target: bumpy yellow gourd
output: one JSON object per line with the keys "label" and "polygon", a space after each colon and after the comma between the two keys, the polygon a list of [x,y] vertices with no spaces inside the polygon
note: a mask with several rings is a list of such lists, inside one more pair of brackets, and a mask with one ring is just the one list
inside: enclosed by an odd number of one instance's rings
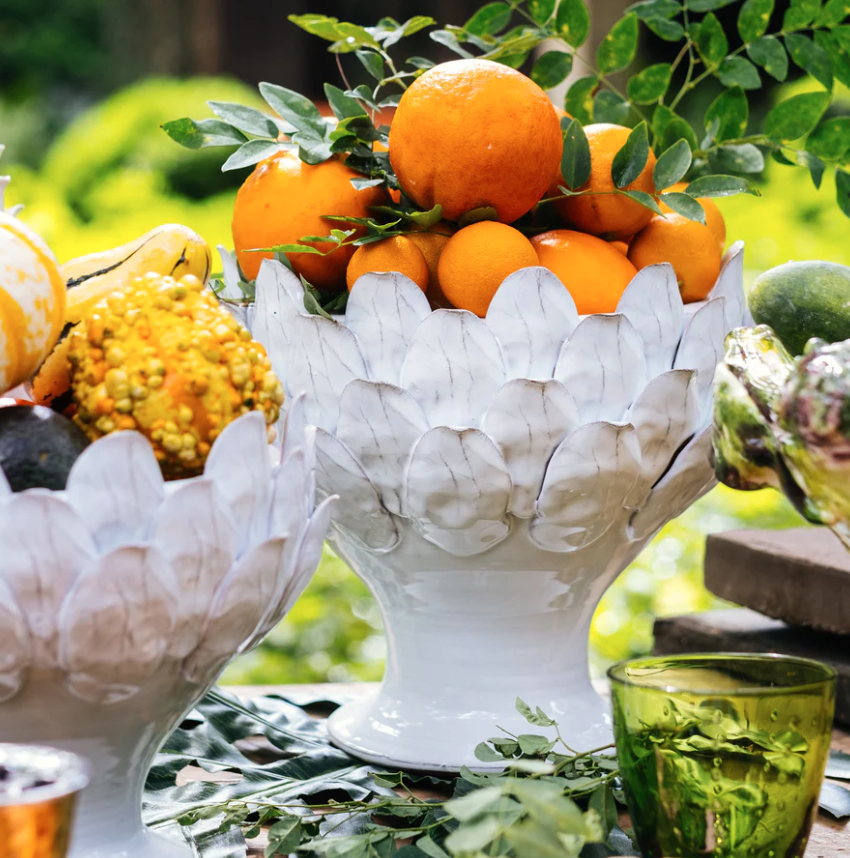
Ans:
{"label": "bumpy yellow gourd", "polygon": [[69,358],[73,396],[78,408],[74,419],[92,440],[116,431],[134,429],[148,436],[166,478],[193,476],[201,472],[212,443],[228,423],[250,410],[262,411],[270,428],[278,419],[284,393],[262,345],[252,339],[250,332],[230,315],[197,277],[188,274],[178,279],[149,272],[96,304],[69,335]]}
{"label": "bumpy yellow gourd", "polygon": [[57,342],[62,329],[65,309],[65,284],[54,256],[43,240],[22,222],[3,209],[3,192],[9,180],[0,176],[0,394],[29,379]]}

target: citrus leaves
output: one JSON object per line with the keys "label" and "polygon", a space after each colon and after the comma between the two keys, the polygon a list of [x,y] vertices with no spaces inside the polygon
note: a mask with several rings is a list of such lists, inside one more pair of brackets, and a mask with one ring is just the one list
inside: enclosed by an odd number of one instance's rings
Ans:
{"label": "citrus leaves", "polygon": [[637,15],[633,13],[628,13],[619,20],[601,42],[597,50],[597,66],[600,72],[607,74],[615,72],[625,68],[634,60],[637,50],[639,32]]}
{"label": "citrus leaves", "polygon": [[[626,146],[617,154],[611,171],[615,189],[657,212],[660,195],[627,190],[630,177],[645,166],[650,145],[657,155],[656,188],[663,189],[681,179],[712,180],[708,193],[753,192],[745,177],[761,173],[768,154],[779,164],[805,167],[818,187],[827,171],[840,170],[840,207],[847,212],[846,190],[850,168],[850,117],[823,118],[831,103],[834,80],[850,86],[850,0],[788,0],[788,7],[778,12],[774,0],[643,0],[635,0],[612,26],[595,51],[595,63],[582,59],[589,75],[571,81],[563,105],[575,124],[564,120],[563,186],[568,194],[582,193],[590,172],[589,153],[582,126],[592,123],[613,123],[635,128]],[[172,139],[189,148],[236,147],[223,169],[250,166],[284,149],[295,151],[304,162],[315,165],[340,153],[362,177],[353,180],[357,188],[383,185],[390,190],[400,190],[386,151],[373,151],[373,142],[388,143],[387,128],[376,128],[375,112],[397,105],[406,88],[435,64],[427,55],[394,60],[390,50],[406,38],[427,29],[430,40],[464,58],[485,58],[525,71],[542,89],[551,91],[574,75],[575,52],[588,38],[591,23],[587,0],[488,0],[461,25],[438,28],[432,18],[418,15],[401,22],[387,16],[368,27],[313,13],[289,16],[292,23],[330,43],[328,49],[350,64],[359,84],[351,90],[326,84],[325,96],[335,118],[322,117],[313,102],[286,88],[264,83],[260,88],[271,114],[238,104],[210,102],[215,118],[175,120],[163,126]],[[751,128],[748,93],[761,90],[766,80],[786,81],[793,65],[820,86],[780,102]],[[615,77],[635,62],[642,28],[679,45],[671,62],[654,62],[635,70],[623,84]],[[706,108],[700,129],[683,117],[707,102],[691,95],[705,81],[721,89]],[[666,194],[671,209],[699,221],[704,216],[689,189],[685,195]],[[716,11],[737,2],[737,13]],[[678,107],[687,95],[687,111]]]}
{"label": "citrus leaves", "polygon": [[637,104],[649,104],[657,101],[663,97],[669,87],[672,76],[672,65],[668,63],[659,63],[649,66],[630,78],[627,87],[627,93],[631,101]]}

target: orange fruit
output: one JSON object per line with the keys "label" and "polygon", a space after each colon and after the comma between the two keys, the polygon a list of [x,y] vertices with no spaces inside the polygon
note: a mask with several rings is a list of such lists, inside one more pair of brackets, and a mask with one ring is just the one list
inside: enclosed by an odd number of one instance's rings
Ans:
{"label": "orange fruit", "polygon": [[[335,157],[314,166],[303,163],[294,152],[283,151],[257,165],[238,191],[233,213],[232,232],[239,263],[248,279],[256,278],[262,260],[273,255],[247,252],[251,249],[282,244],[295,244],[306,235],[329,235],[331,228],[349,228],[344,224],[323,219],[323,215],[367,217],[371,206],[388,201],[382,188],[354,189],[349,180],[360,175],[347,167],[340,158]],[[354,247],[344,247],[328,253],[333,244],[316,243],[322,254],[292,253],[287,255],[295,271],[319,289],[340,288],[344,280],[346,267],[354,251]],[[356,233],[366,234],[361,226]]]}
{"label": "orange fruit", "polygon": [[[716,203],[710,198],[698,198],[705,212],[706,227],[717,237],[722,255],[725,248],[726,240],[726,230],[725,221]],[[679,182],[665,190],[665,192],[684,192],[688,186],[688,182]],[[658,206],[665,214],[672,213],[672,209],[661,201]]]}
{"label": "orange fruit", "polygon": [[692,221],[679,214],[672,213],[665,216],[654,216],[645,228],[635,237],[630,246],[628,258],[639,270],[654,263],[669,262],[674,268],[683,300],[687,303],[704,299],[712,289],[720,272],[721,256],[716,237],[708,227],[696,221]]}
{"label": "orange fruit", "polygon": [[499,221],[510,224],[535,206],[555,175],[561,158],[562,138],[558,116],[544,91],[526,76],[508,66],[482,59],[463,59],[437,65],[418,78],[401,97],[390,131],[390,160],[405,194],[425,211],[440,203],[445,220],[457,221],[473,209],[494,207]]}
{"label": "orange fruit", "polygon": [[635,266],[618,250],[602,239],[588,234],[569,230],[553,230],[533,237],[532,241],[541,265],[553,272],[563,283],[573,298],[580,315],[615,312],[619,301],[628,284],[637,273]]}
{"label": "orange fruit", "polygon": [[625,256],[627,256],[629,248],[629,242],[622,240],[612,240],[608,242],[611,246],[617,250]]}
{"label": "orange fruit", "polygon": [[512,227],[492,221],[482,221],[463,228],[450,238],[440,256],[438,264],[439,283],[443,293],[452,306],[470,311],[481,317],[485,316],[493,295],[506,277],[519,269],[538,265],[537,253],[529,240],[520,232]]}
{"label": "orange fruit", "polygon": [[410,278],[424,291],[428,289],[429,271],[425,258],[417,245],[407,236],[395,236],[379,241],[360,246],[353,255],[346,270],[346,280],[349,291],[358,278],[367,272],[399,272]]}
{"label": "orange fruit", "polygon": [[[634,234],[644,227],[653,216],[651,211],[624,196],[610,193],[616,189],[610,171],[615,155],[626,142],[631,130],[623,126],[601,123],[584,126],[584,130],[588,140],[591,158],[591,177],[580,190],[590,190],[597,193],[590,196],[563,197],[554,202],[557,213],[568,225],[581,231],[608,238],[621,239]],[[654,193],[653,172],[656,161],[654,154],[650,151],[646,165],[636,180],[627,186],[624,190],[639,190],[649,193]],[[554,188],[554,193],[560,193]]]}
{"label": "orange fruit", "polygon": [[445,221],[441,221],[425,230],[408,233],[407,237],[418,247],[424,256],[429,273],[429,280],[427,295],[433,306],[445,307],[450,305],[440,286],[438,268],[439,259],[450,237],[456,232],[456,228]]}

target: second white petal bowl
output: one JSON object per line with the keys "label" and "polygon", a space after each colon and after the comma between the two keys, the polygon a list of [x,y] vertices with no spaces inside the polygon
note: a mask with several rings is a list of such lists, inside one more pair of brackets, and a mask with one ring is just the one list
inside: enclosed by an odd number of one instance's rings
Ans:
{"label": "second white petal bowl", "polygon": [[255,412],[232,422],[214,444],[203,477],[165,485],[150,445],[138,432],[121,432],[89,446],[73,466],[65,493],[34,489],[14,495],[0,469],[0,735],[8,742],[48,744],[78,753],[91,761],[90,783],[79,803],[69,858],[192,858],[192,847],[146,830],[141,821],[141,794],[150,763],[162,743],[235,655],[255,645],[281,620],[306,585],[318,563],[333,501],[329,498],[314,510],[312,456],[301,417],[301,402],[289,408],[279,464],[272,466],[263,416]]}
{"label": "second white petal bowl", "polygon": [[388,643],[387,671],[380,692],[336,712],[329,725],[334,741],[351,753],[379,764],[426,770],[484,767],[474,756],[475,745],[503,728],[518,734],[529,728],[513,707],[517,694],[557,718],[572,747],[589,748],[611,741],[608,709],[592,688],[587,672],[587,641],[592,613],[606,589],[658,530],[713,486],[709,434],[712,377],[728,331],[744,322],[743,245],[731,247],[710,297],[699,305],[683,306],[671,265],[646,267],[631,281],[614,314],[579,317],[569,292],[551,272],[539,267],[520,270],[503,281],[484,320],[462,310],[431,310],[421,289],[401,274],[367,274],[355,283],[343,319],[306,315],[302,284],[282,263],[264,261],[248,320],[256,338],[263,342],[288,393],[306,392],[305,416],[314,428],[318,494],[341,496],[332,521],[332,544],[373,591],[383,611]]}

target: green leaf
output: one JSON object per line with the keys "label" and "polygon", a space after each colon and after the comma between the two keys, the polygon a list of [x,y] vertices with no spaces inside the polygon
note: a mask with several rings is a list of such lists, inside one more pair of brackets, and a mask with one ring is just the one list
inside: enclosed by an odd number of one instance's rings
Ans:
{"label": "green leaf", "polygon": [[478,9],[466,22],[463,26],[464,30],[476,36],[495,35],[505,28],[509,24],[512,14],[511,6],[504,2],[491,2]]}
{"label": "green leaf", "polygon": [[332,110],[337,119],[341,120],[352,117],[367,115],[366,111],[356,99],[348,95],[342,90],[335,86],[325,83],[324,88],[325,95]]}
{"label": "green leaf", "polygon": [[806,142],[806,150],[812,154],[827,161],[840,161],[850,150],[850,117],[835,117],[826,120],[811,132]]}
{"label": "green leaf", "polygon": [[649,66],[630,78],[627,85],[627,93],[630,100],[638,104],[649,104],[658,100],[663,97],[669,87],[672,75],[672,65],[668,63],[657,63]]}
{"label": "green leaf", "polygon": [[752,61],[763,68],[767,73],[780,82],[786,79],[788,72],[788,59],[786,51],[779,39],[772,36],[763,36],[748,46],[747,53]]}
{"label": "green leaf", "polygon": [[301,842],[301,820],[296,816],[287,815],[272,825],[268,831],[268,845],[265,852],[266,856],[281,855],[288,855],[296,850]]}
{"label": "green leaf", "polygon": [[524,755],[540,755],[547,756],[552,750],[556,742],[548,739],[546,737],[528,734],[520,734],[517,738],[519,748]]}
{"label": "green leaf", "polygon": [[213,119],[193,120],[189,118],[183,118],[167,122],[161,126],[172,140],[185,147],[191,149],[240,145],[246,141],[247,137],[241,132],[227,123]]}
{"label": "green leaf", "polygon": [[705,224],[705,212],[701,204],[694,198],[686,193],[673,192],[660,195],[659,200],[675,212],[689,219]]}
{"label": "green leaf", "polygon": [[416,846],[429,858],[450,858],[450,856],[436,843],[427,835],[416,842]]}
{"label": "green leaf", "polygon": [[831,98],[829,92],[812,92],[794,96],[779,103],[768,113],[765,123],[765,134],[778,141],[793,141],[807,134],[814,128],[829,105]]}
{"label": "green leaf", "polygon": [[298,150],[299,158],[304,162],[311,165],[316,165],[329,159],[333,154],[332,142],[327,138],[316,134],[309,130],[298,132],[291,137],[292,141],[298,144]]}
{"label": "green leaf", "polygon": [[655,138],[660,138],[669,122],[677,115],[669,108],[663,105],[657,105],[653,113],[652,120],[652,130]]}
{"label": "green leaf", "polygon": [[816,189],[820,189],[825,171],[826,165],[822,160],[806,151],[797,151],[797,163],[802,166],[806,167],[809,171],[813,183]]}
{"label": "green leaf", "polygon": [[256,164],[275,154],[283,148],[279,142],[259,139],[246,142],[227,159],[222,166],[222,172],[238,169]]}
{"label": "green leaf", "polygon": [[800,68],[808,73],[824,86],[828,90],[832,89],[833,79],[830,58],[826,51],[817,45],[807,36],[796,34],[790,34],[785,37],[785,45],[792,60]]}
{"label": "green leaf", "polygon": [[663,213],[653,196],[645,192],[637,190],[629,190],[622,193],[642,206],[657,214],[662,215]]}
{"label": "green leaf", "polygon": [[555,722],[538,707],[533,711],[529,705],[518,696],[515,701],[515,707],[518,713],[529,723],[536,726],[550,727],[555,726]]}
{"label": "green leaf", "polygon": [[630,104],[616,93],[608,90],[602,90],[594,97],[593,116],[593,122],[604,122],[623,125],[627,124],[630,111]]}
{"label": "green leaf", "polygon": [[504,762],[504,757],[498,753],[486,743],[482,742],[477,745],[474,750],[474,754],[477,759],[483,762]]}
{"label": "green leaf", "polygon": [[557,10],[555,22],[555,28],[557,35],[573,48],[579,48],[585,41],[589,33],[590,23],[590,16],[584,0],[560,0]]}
{"label": "green leaf", "polygon": [[660,139],[660,149],[663,151],[669,148],[679,140],[682,139],[686,140],[692,151],[698,148],[696,136],[690,124],[681,117],[675,116],[666,123],[665,127]]}
{"label": "green leaf", "polygon": [[684,177],[691,165],[692,159],[692,152],[686,140],[680,139],[660,155],[655,165],[653,177],[654,185],[657,190],[662,190],[676,184]]}
{"label": "green leaf", "polygon": [[642,172],[646,166],[650,150],[647,123],[642,121],[630,133],[626,142],[614,156],[611,169],[611,175],[616,188],[623,188],[635,181]]}
{"label": "green leaf", "polygon": [[618,21],[614,25],[610,31],[604,38],[597,49],[596,58],[599,71],[603,74],[613,73],[626,67],[634,60],[637,50],[639,30],[638,25],[638,16],[634,13],[628,13]]}
{"label": "green leaf", "polygon": [[273,110],[297,129],[302,130],[310,130],[319,136],[324,136],[327,127],[317,107],[308,98],[293,91],[277,85],[265,82],[260,82],[259,87],[260,93]]}
{"label": "green leaf", "polygon": [[588,804],[589,809],[594,810],[598,813],[603,825],[603,830],[605,838],[617,823],[618,814],[615,800],[611,789],[608,785],[597,788],[591,795]]}
{"label": "green leaf", "polygon": [[354,53],[370,76],[379,81],[385,77],[384,70],[384,61],[382,57],[374,51],[368,50],[359,50]]}
{"label": "green leaf", "polygon": [[763,154],[755,145],[747,143],[722,146],[715,153],[718,162],[723,169],[741,173],[761,173],[765,166]]}
{"label": "green leaf", "polygon": [[344,53],[353,51],[359,48],[366,47],[374,49],[379,49],[381,44],[363,27],[351,23],[341,22],[336,27],[341,37],[338,42],[331,46],[330,50],[336,53]]}
{"label": "green leaf", "polygon": [[502,788],[497,785],[476,790],[462,797],[453,799],[445,804],[445,811],[454,818],[461,822],[470,822],[482,816],[503,798],[504,793]]}
{"label": "green leaf", "polygon": [[600,82],[593,76],[580,78],[570,88],[565,99],[565,111],[583,124],[589,124],[593,122],[594,103],[593,98],[594,92]]}
{"label": "green leaf", "polygon": [[842,169],[836,169],[835,174],[837,200],[840,210],[850,219],[850,172]]}
{"label": "green leaf", "polygon": [[561,173],[565,184],[572,190],[576,190],[582,186],[589,180],[591,172],[591,158],[588,142],[581,122],[574,118],[570,123],[564,135],[564,143],[561,164]]}
{"label": "green leaf", "polygon": [[720,94],[709,107],[705,115],[706,129],[715,118],[720,122],[715,138],[719,141],[738,138],[746,134],[748,122],[748,101],[745,93],[741,87],[731,87]]}
{"label": "green leaf", "polygon": [[[826,51],[831,61],[833,76],[845,86],[850,86],[850,28],[844,27],[837,27],[831,32],[820,30],[815,32],[815,44]],[[844,30],[848,31],[845,36]]]}
{"label": "green leaf", "polygon": [[474,55],[462,47],[456,34],[446,29],[430,31],[429,36],[431,40],[448,48],[463,58],[472,58]]}
{"label": "green leaf", "polygon": [[335,42],[342,38],[341,32],[337,29],[338,19],[318,14],[309,14],[297,15],[293,14],[288,16],[288,20],[307,32],[329,41]]}
{"label": "green leaf", "polygon": [[736,195],[741,193],[745,193],[760,196],[760,192],[747,180],[739,177],[719,175],[709,175],[697,178],[688,185],[687,193],[694,197],[716,198]]}
{"label": "green leaf", "polygon": [[718,19],[713,13],[708,13],[696,29],[695,40],[700,55],[707,66],[712,67],[719,65],[728,52],[728,40]]}
{"label": "green leaf", "polygon": [[434,67],[435,63],[431,59],[415,56],[407,59],[406,63],[418,69],[426,70]]}
{"label": "green leaf", "polygon": [[557,0],[529,0],[528,5],[528,12],[536,22],[542,25],[547,23],[552,16],[555,10],[557,4]]}
{"label": "green leaf", "polygon": [[565,80],[572,69],[573,59],[572,55],[563,51],[551,50],[541,55],[532,68],[530,76],[532,80],[545,90],[551,89],[557,86]]}
{"label": "green leaf", "polygon": [[277,124],[267,115],[256,109],[235,103],[212,101],[206,102],[214,114],[225,122],[244,132],[260,137],[276,139],[279,132]]}
{"label": "green leaf", "polygon": [[729,87],[737,85],[746,90],[753,90],[761,88],[761,79],[757,69],[750,61],[740,56],[726,58],[720,63],[716,73],[718,78],[723,85]]}
{"label": "green leaf", "polygon": [[709,12],[721,8],[734,2],[737,0],[690,0],[688,7],[691,12],[698,12],[696,13]]}
{"label": "green leaf", "polygon": [[682,40],[685,36],[685,30],[680,22],[673,20],[668,20],[658,17],[645,19],[645,24],[651,31],[662,39],[666,41],[674,42]]}
{"label": "green leaf", "polygon": [[830,0],[823,6],[817,19],[818,24],[828,27],[833,27],[839,24],[847,18],[850,14],[850,0]]}
{"label": "green leaf", "polygon": [[676,16],[682,12],[682,7],[680,3],[675,0],[640,0],[640,2],[634,3],[626,9],[627,12],[634,12],[642,20],[646,21],[655,18],[669,19]]}
{"label": "green leaf", "polygon": [[493,841],[502,832],[502,826],[496,818],[489,816],[475,823],[463,825],[454,831],[445,839],[444,844],[451,853],[455,855],[465,853],[476,853],[483,849]]}
{"label": "green leaf", "polygon": [[739,12],[737,25],[742,41],[746,43],[751,42],[764,35],[767,30],[774,7],[774,0],[745,0]]}
{"label": "green leaf", "polygon": [[812,22],[819,13],[821,4],[819,0],[791,0],[790,7],[786,10],[783,20],[782,30],[787,31],[791,31],[803,28]]}

